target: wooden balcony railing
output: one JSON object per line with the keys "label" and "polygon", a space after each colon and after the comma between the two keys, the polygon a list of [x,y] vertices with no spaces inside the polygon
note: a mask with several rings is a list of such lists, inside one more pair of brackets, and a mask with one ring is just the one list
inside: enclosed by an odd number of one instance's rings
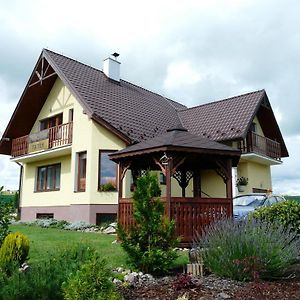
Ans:
{"label": "wooden balcony railing", "polygon": [[73,122],[63,124],[44,130],[39,133],[32,134],[17,138],[12,140],[12,147],[11,156],[15,157],[31,153],[45,150],[62,146],[67,145],[72,143]]}
{"label": "wooden balcony railing", "polygon": [[[181,245],[189,245],[197,233],[201,234],[206,226],[215,220],[226,217],[232,216],[232,200],[225,198],[193,198],[171,197],[171,218],[175,220],[176,230],[176,235],[181,237]],[[134,225],[133,212],[133,203],[132,199],[127,198],[119,199],[119,211],[118,220],[126,231],[130,226]],[[165,198],[162,198],[162,201],[165,205]]]}
{"label": "wooden balcony railing", "polygon": [[277,142],[265,137],[259,135],[253,132],[249,132],[247,135],[246,139],[241,142],[240,145],[240,150],[244,153],[255,153],[272,158],[277,160],[281,160],[281,148],[280,143]]}

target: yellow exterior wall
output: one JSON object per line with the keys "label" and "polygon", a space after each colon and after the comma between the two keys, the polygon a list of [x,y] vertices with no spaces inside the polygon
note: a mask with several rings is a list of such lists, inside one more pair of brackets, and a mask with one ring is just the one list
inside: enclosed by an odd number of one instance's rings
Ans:
{"label": "yellow exterior wall", "polygon": [[[98,170],[99,150],[118,150],[126,147],[125,143],[109,131],[92,120],[84,113],[83,108],[60,79],[57,79],[30,133],[38,132],[40,128],[40,120],[56,115],[63,112],[63,124],[68,122],[70,108],[74,108],[73,123],[73,137],[71,155],[51,159],[29,163],[24,164],[23,188],[22,199],[22,206],[49,206],[79,204],[117,204],[117,192],[98,192]],[[62,164],[61,175],[61,187],[60,191],[43,192],[35,193],[34,190],[36,171],[38,166],[60,163]],[[76,153],[86,151],[87,155],[86,192],[75,192],[76,178]]]}
{"label": "yellow exterior wall", "polygon": [[269,165],[264,165],[252,162],[243,162],[238,165],[237,171],[238,177],[238,178],[242,176],[246,177],[249,180],[244,193],[251,193],[253,188],[264,189],[268,189],[272,190],[271,170]]}
{"label": "yellow exterior wall", "polygon": [[226,186],[222,178],[213,170],[205,170],[201,172],[201,186],[202,196],[205,197],[208,195],[213,198],[221,198],[226,197]]}

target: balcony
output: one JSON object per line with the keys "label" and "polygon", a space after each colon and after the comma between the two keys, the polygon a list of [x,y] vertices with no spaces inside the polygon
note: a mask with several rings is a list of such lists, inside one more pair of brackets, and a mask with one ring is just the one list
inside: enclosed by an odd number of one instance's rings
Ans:
{"label": "balcony", "polygon": [[239,147],[242,152],[242,154],[245,154],[252,153],[260,155],[279,161],[281,161],[281,147],[280,143],[277,142],[268,138],[261,136],[253,132],[249,132],[247,135],[246,139],[240,142],[240,143]]}
{"label": "balcony", "polygon": [[12,140],[12,145],[11,156],[16,157],[38,152],[42,151],[72,144],[72,136],[73,122],[63,124],[43,130],[39,132],[17,138]]}

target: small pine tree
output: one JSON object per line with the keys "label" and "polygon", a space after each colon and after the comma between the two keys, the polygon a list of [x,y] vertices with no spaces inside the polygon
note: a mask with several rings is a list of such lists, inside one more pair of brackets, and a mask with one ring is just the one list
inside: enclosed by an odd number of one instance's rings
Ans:
{"label": "small pine tree", "polygon": [[133,203],[134,211],[133,216],[136,224],[126,232],[119,223],[118,228],[118,234],[121,241],[123,249],[127,252],[129,261],[133,266],[145,272],[156,273],[161,273],[167,271],[177,257],[177,252],[173,249],[179,244],[179,239],[175,237],[175,224],[173,220],[171,222],[164,214],[164,206],[160,199],[161,191],[155,174],[148,173],[137,180],[137,188],[133,195]]}

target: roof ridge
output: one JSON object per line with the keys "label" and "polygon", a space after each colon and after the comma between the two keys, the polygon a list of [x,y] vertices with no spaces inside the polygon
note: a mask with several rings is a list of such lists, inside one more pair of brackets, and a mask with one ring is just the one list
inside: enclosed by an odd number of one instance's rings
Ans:
{"label": "roof ridge", "polygon": [[[131,85],[136,87],[153,94],[163,98],[169,102],[172,101],[181,105],[185,106],[185,105],[181,103],[167,97],[163,96],[163,95],[146,88],[143,87],[129,81],[122,79],[121,79],[122,81],[127,83]],[[175,106],[170,103],[175,110],[177,110]]]}
{"label": "roof ridge", "polygon": [[[181,105],[185,106],[185,105],[172,99],[166,97],[158,93],[151,90],[138,85],[129,81],[124,79],[119,79],[122,81],[131,85],[158,96],[163,98],[167,100],[168,102],[172,101]],[[54,53],[54,54],[59,55],[63,57],[71,60],[87,67],[91,68],[104,74],[103,70],[97,68],[82,62],[70,57],[60,53],[58,53],[49,49],[45,48],[43,48],[43,50]],[[175,106],[171,104],[174,109],[177,110]]]}
{"label": "roof ridge", "polygon": [[91,65],[89,65],[80,61],[65,55],[60,53],[58,53],[54,51],[44,48],[43,50],[47,50],[46,51],[54,53],[54,54],[59,55],[63,57],[78,63],[85,66],[100,72],[103,73],[103,71],[102,70],[95,67]]}
{"label": "roof ridge", "polygon": [[248,95],[257,93],[261,92],[265,92],[265,89],[260,89],[262,90],[258,90],[242,94],[230,97],[223,99],[218,100],[209,102],[202,104],[197,105],[192,107],[180,110],[180,112],[194,109],[201,107],[210,105],[214,104],[231,100]]}

